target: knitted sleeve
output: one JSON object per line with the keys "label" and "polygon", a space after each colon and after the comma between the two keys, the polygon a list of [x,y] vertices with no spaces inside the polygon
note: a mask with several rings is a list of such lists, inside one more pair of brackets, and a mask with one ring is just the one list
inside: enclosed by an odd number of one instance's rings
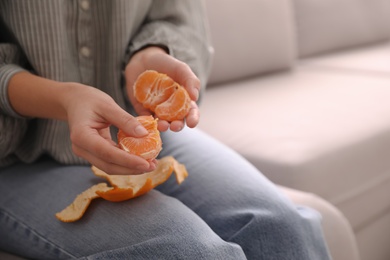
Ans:
{"label": "knitted sleeve", "polygon": [[28,119],[22,117],[14,111],[8,99],[8,84],[10,79],[14,74],[24,70],[24,69],[16,64],[20,63],[20,55],[17,46],[7,43],[0,44],[0,161],[6,161],[9,156],[16,150],[26,131]]}
{"label": "knitted sleeve", "polygon": [[170,0],[168,1],[153,1],[147,17],[144,23],[138,32],[132,40],[128,50],[128,58],[137,51],[147,46],[153,45],[162,46],[166,48],[170,55],[188,64],[201,81],[204,88],[209,73],[211,62],[212,49],[210,42],[204,6],[202,1],[188,0]]}

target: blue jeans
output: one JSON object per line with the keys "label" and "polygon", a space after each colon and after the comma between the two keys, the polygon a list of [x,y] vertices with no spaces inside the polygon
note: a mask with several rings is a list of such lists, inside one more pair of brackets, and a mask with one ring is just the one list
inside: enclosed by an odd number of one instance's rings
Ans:
{"label": "blue jeans", "polygon": [[330,259],[322,233],[319,213],[307,208],[298,208],[279,192],[275,186],[250,164],[236,153],[198,130],[185,129],[179,133],[163,133],[164,146],[161,156],[173,155],[178,161],[185,164],[189,172],[189,176],[181,185],[177,185],[173,176],[165,183],[143,196],[128,201],[115,203],[98,199],[93,201],[82,219],[73,223],[63,223],[57,220],[54,215],[71,203],[78,193],[103,180],[94,176],[88,166],[67,166],[61,165],[48,158],[40,160],[32,164],[17,164],[0,170],[0,249],[30,258],[45,259],[221,259],[276,259],[319,260]]}

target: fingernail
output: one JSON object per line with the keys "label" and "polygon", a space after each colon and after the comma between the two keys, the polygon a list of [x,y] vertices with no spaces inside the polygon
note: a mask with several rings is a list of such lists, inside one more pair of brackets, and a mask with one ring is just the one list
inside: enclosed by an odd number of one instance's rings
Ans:
{"label": "fingernail", "polygon": [[136,168],[141,171],[146,171],[148,168],[148,166],[144,165],[138,165]]}
{"label": "fingernail", "polygon": [[134,130],[135,134],[138,136],[143,136],[148,134],[148,132],[142,125],[138,125]]}
{"label": "fingernail", "polygon": [[193,94],[194,92],[195,100],[196,101],[197,101],[199,97],[199,90],[195,89],[194,88]]}
{"label": "fingernail", "polygon": [[181,131],[184,127],[185,126],[179,126],[179,128],[178,126],[176,130],[178,131]]}

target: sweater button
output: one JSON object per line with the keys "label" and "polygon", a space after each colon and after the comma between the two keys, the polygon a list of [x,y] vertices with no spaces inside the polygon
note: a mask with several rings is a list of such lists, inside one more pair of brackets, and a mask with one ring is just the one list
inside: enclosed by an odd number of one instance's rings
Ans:
{"label": "sweater button", "polygon": [[85,46],[81,48],[80,51],[81,55],[87,58],[91,56],[91,49],[87,47],[85,47]]}
{"label": "sweater button", "polygon": [[88,11],[90,8],[90,4],[89,0],[80,0],[80,4],[81,8],[85,11]]}

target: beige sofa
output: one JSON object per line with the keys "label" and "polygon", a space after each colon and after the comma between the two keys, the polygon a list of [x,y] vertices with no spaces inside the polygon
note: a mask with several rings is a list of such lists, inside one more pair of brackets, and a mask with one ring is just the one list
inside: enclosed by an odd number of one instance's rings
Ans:
{"label": "beige sofa", "polygon": [[[206,94],[202,102],[200,128],[236,150],[248,159],[269,178],[277,184],[316,195],[334,206],[340,218],[345,217],[352,229],[361,260],[390,260],[390,25],[390,0],[241,0],[212,0],[206,2],[215,52],[214,62]],[[357,259],[358,255],[346,257],[339,255],[341,251],[351,250],[345,244],[327,237],[334,259]],[[334,234],[340,232],[327,226],[325,232]],[[307,198],[297,202],[309,205]],[[337,222],[337,216],[324,216],[331,217]]]}

